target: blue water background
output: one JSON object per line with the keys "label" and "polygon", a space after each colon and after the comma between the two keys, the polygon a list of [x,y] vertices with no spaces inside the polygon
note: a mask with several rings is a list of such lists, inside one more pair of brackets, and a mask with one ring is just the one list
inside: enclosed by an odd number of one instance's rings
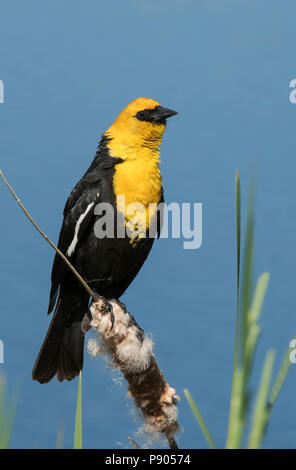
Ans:
{"label": "blue water background", "polygon": [[[184,431],[177,440],[182,448],[207,447],[184,397],[183,388],[188,388],[196,400],[219,447],[225,446],[232,369],[235,323],[235,223],[234,188],[236,168],[240,170],[244,205],[250,173],[255,169],[257,176],[255,276],[267,269],[272,275],[261,323],[262,330],[253,380],[257,384],[266,350],[271,347],[277,349],[276,368],[296,329],[296,306],[295,285],[296,267],[295,128],[296,106],[289,102],[289,81],[296,77],[295,46],[295,2],[224,0],[77,1],[72,0],[44,2],[11,0],[0,2],[0,76],[5,88],[5,103],[0,105],[0,153],[1,167],[34,217],[49,236],[56,242],[62,220],[62,209],[69,192],[91,162],[100,136],[126,104],[138,96],[151,97],[180,113],[168,123],[161,153],[166,202],[201,202],[203,206],[203,243],[199,251],[184,250],[181,239],[158,240],[143,269],[123,299],[142,327],[154,337],[156,356],[167,379],[181,396],[179,421]],[[4,186],[0,184],[1,231],[0,236],[0,336],[5,346],[5,364],[0,364],[0,372],[5,374],[10,392],[16,387],[20,393],[11,447],[34,448],[55,447],[58,429],[64,429],[64,447],[72,447],[77,381],[61,384],[54,380],[44,387],[31,380],[31,370],[49,322],[46,314],[53,252],[24,217]],[[134,417],[125,384],[119,385],[101,359],[93,361],[86,355],[83,377],[83,446],[91,448],[128,447],[127,434],[134,435],[141,424]],[[295,408],[296,366],[292,366],[289,376],[274,410],[264,447],[296,447]]]}

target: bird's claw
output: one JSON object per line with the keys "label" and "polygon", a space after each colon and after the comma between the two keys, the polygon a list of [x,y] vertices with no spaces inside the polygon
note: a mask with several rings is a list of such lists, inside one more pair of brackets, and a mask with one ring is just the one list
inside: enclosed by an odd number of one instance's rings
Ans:
{"label": "bird's claw", "polygon": [[104,314],[110,314],[111,323],[111,327],[109,331],[110,331],[113,329],[115,322],[115,318],[113,310],[113,307],[109,300],[97,294],[96,295],[96,299],[102,301],[102,308],[101,312]]}
{"label": "bird's claw", "polygon": [[115,317],[114,315],[113,308],[112,304],[107,301],[105,303],[105,313],[109,313],[110,315],[111,323],[111,327],[109,331],[111,331],[113,329],[115,321]]}

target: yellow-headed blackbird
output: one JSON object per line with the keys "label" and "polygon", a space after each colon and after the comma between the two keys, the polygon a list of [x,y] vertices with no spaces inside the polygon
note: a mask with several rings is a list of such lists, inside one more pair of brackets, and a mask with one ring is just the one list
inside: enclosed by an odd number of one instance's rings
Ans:
{"label": "yellow-headed blackbird", "polygon": [[[150,218],[145,216],[150,204],[155,207],[163,200],[162,182],[159,167],[159,149],[167,118],[178,113],[160,105],[157,101],[145,98],[138,98],[127,106],[103,135],[94,159],[88,170],[76,185],[67,200],[64,210],[64,219],[59,238],[58,246],[95,292],[108,299],[119,299],[137,274],[148,255],[154,240],[148,233]],[[48,313],[55,307],[55,313],[33,369],[32,378],[42,383],[49,382],[56,374],[59,381],[70,380],[79,374],[83,364],[84,333],[81,329],[81,323],[89,304],[89,296],[60,257],[56,255],[54,259],[51,278],[52,282]],[[109,203],[114,210],[114,225],[118,228],[117,221],[120,214],[127,229],[135,212],[138,216],[137,223],[133,225],[135,230],[144,224],[144,233],[138,230],[138,236],[132,236],[125,231],[124,236],[100,236],[95,229],[98,220],[102,220],[103,212],[98,214],[95,208],[100,203]],[[143,210],[128,213],[126,209],[131,204],[140,204]],[[155,210],[158,218],[159,211]],[[158,233],[161,228],[157,225]]]}

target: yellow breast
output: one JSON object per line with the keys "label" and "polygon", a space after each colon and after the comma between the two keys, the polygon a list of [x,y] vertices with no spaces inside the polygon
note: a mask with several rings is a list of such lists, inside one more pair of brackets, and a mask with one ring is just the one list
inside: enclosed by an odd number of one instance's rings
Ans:
{"label": "yellow breast", "polygon": [[124,196],[124,198],[117,198],[117,210],[125,215],[127,223],[133,219],[133,224],[137,223],[139,229],[146,231],[149,227],[149,222],[154,215],[156,208],[150,205],[159,203],[161,196],[161,191],[162,181],[158,163],[150,158],[140,158],[142,159],[128,160],[116,165],[113,181],[113,188],[116,196]]}

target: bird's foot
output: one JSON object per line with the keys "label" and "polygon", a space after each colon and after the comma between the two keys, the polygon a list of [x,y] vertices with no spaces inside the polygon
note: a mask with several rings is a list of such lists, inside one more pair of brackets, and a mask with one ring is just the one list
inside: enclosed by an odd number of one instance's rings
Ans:
{"label": "bird's foot", "polygon": [[96,293],[96,300],[94,300],[94,302],[99,301],[101,301],[100,310],[103,315],[108,314],[110,315],[111,325],[109,332],[110,331],[113,329],[115,321],[115,315],[114,317],[113,307],[111,303],[110,304],[110,300],[103,297]]}
{"label": "bird's foot", "polygon": [[[111,326],[109,332],[113,329],[115,322],[114,307],[116,310],[116,306],[125,314],[129,315],[126,308],[125,304],[117,299],[109,298],[107,299],[97,294],[96,293],[96,297],[93,301],[90,307],[90,312],[86,313],[83,319],[82,325],[83,331],[87,331],[91,326],[90,324],[92,320],[92,306],[99,309],[100,315],[110,315]],[[131,315],[130,323],[133,324],[135,320]]]}
{"label": "bird's foot", "polygon": [[110,315],[111,323],[111,327],[109,331],[111,331],[113,329],[115,321],[115,317],[114,315],[113,308],[112,304],[108,301],[106,299],[105,304],[105,311],[106,315],[108,312]]}

